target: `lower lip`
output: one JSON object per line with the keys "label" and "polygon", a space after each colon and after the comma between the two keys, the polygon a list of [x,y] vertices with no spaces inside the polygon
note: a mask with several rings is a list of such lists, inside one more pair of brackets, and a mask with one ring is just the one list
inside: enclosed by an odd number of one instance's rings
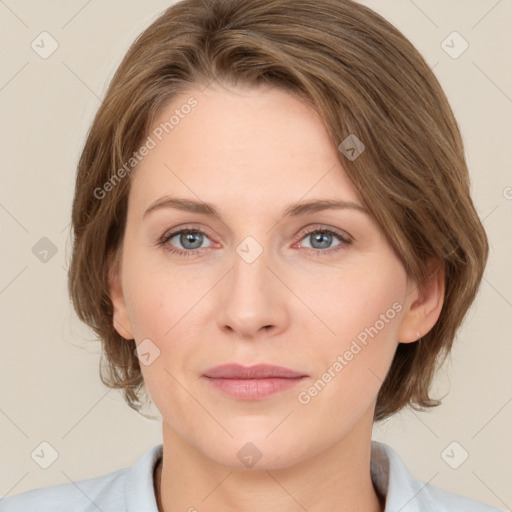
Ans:
{"label": "lower lip", "polygon": [[273,378],[251,379],[239,379],[215,378],[205,377],[213,386],[226,394],[238,399],[253,400],[262,399],[274,394],[288,390],[303,382],[308,377],[286,378]]}

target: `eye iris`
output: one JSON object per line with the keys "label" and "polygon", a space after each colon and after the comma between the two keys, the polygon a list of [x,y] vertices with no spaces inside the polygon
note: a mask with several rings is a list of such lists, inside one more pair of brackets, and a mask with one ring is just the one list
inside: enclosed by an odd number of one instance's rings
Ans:
{"label": "eye iris", "polygon": [[[316,234],[312,235],[314,243],[312,243],[313,248],[325,248],[329,246],[331,242],[332,237],[333,236],[327,233],[317,232]],[[320,242],[321,247],[315,247],[314,242],[315,244],[317,241]],[[322,243],[323,240],[323,245]]]}
{"label": "eye iris", "polygon": [[[180,242],[183,246],[184,247],[188,249],[194,249],[199,248],[202,244],[202,235],[196,232],[192,232],[188,231],[190,232],[183,232],[180,237]],[[195,246],[194,245],[194,238],[196,242],[199,240],[199,244]],[[191,242],[193,246],[192,247],[188,246],[189,241],[190,242]]]}

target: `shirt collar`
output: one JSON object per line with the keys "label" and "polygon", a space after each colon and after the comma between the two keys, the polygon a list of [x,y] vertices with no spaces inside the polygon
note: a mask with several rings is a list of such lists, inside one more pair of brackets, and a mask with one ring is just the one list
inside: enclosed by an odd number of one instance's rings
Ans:
{"label": "shirt collar", "polygon": [[389,445],[372,440],[370,469],[372,481],[377,492],[385,497],[385,507],[384,512],[421,512],[433,510],[440,510],[431,495],[426,483],[414,479],[398,455]]}
{"label": "shirt collar", "polygon": [[163,450],[163,443],[155,446],[143,455],[128,472],[125,482],[125,487],[124,492],[126,512],[158,512],[154,488],[153,472],[158,461],[162,458]]}

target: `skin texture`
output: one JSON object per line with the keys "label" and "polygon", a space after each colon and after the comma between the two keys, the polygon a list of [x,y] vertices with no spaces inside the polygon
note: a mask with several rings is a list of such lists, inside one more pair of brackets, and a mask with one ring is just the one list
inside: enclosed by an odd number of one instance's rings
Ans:
{"label": "skin texture", "polygon": [[[329,139],[322,120],[314,110],[289,94],[272,88],[226,87],[215,82],[203,91],[196,87],[175,98],[155,120],[155,128],[193,95],[198,105],[153,148],[133,173],[121,262],[111,282],[115,329],[126,339],[135,339],[138,346],[146,338],[161,352],[150,365],[141,365],[147,390],[162,416],[164,453],[157,494],[160,511],[300,511],[383,511],[371,481],[369,469],[372,423],[377,394],[399,343],[414,342],[432,328],[440,313],[444,291],[442,274],[418,287],[409,278],[377,224],[366,213],[353,209],[328,210],[283,219],[283,208],[299,201],[332,198],[363,204],[343,168],[343,157]],[[260,363],[278,364],[309,375],[302,385],[260,400],[239,400],[220,393],[202,375],[209,368],[232,361],[247,366]],[[356,336],[372,325],[397,302],[401,308],[307,405],[299,402],[298,393],[309,388],[348,350]],[[223,220],[202,214],[161,207],[142,217],[149,205],[166,195],[215,204]],[[236,250],[249,235],[264,251],[250,264]],[[198,228],[206,234],[196,242],[175,236],[163,245],[157,244],[165,235],[184,228]],[[330,242],[319,242],[306,231],[323,228],[338,231],[351,239],[350,245],[333,235]],[[249,441],[262,455],[250,469],[236,454]],[[170,253],[168,248],[196,253],[187,257]]]}

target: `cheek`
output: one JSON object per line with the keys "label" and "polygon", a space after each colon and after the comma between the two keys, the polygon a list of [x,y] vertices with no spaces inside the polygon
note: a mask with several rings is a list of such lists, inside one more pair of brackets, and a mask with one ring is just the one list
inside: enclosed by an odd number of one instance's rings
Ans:
{"label": "cheek", "polygon": [[392,337],[398,327],[406,283],[406,276],[402,265],[391,257],[379,262],[368,259],[360,264],[351,266],[340,271],[334,271],[328,276],[316,276],[303,281],[302,289],[298,293],[305,297],[308,305],[322,324],[323,339],[334,348],[342,348],[348,342],[358,337],[363,343],[366,337],[372,339],[378,336],[379,339]]}
{"label": "cheek", "polygon": [[[151,251],[145,252],[133,247],[124,262],[124,278],[123,285],[128,310],[134,335],[137,345],[143,344],[138,351],[141,362],[141,370],[148,390],[157,403],[166,392],[166,386],[174,390],[172,394],[180,394],[180,387],[172,377],[173,375],[181,381],[181,376],[193,372],[195,367],[190,363],[203,329],[203,306],[207,302],[201,299],[212,286],[211,277],[194,275],[167,264],[165,258],[157,257]],[[150,352],[150,364],[146,365],[142,354]],[[183,402],[189,401],[189,397],[183,395]]]}
{"label": "cheek", "polygon": [[[365,407],[364,395],[369,401],[377,392],[389,368],[397,347],[397,334],[403,309],[403,300],[406,283],[406,274],[400,262],[390,256],[372,262],[368,260],[366,265],[360,265],[342,273],[333,273],[331,278],[318,281],[321,285],[309,290],[308,303],[313,311],[317,312],[322,322],[321,328],[323,333],[321,341],[308,348],[309,356],[318,362],[318,390],[322,390],[323,397],[318,401],[326,404],[332,400],[341,400],[347,404],[356,407]],[[315,317],[310,323],[309,332],[313,332],[312,322],[319,323]],[[313,395],[317,391],[311,390]]]}
{"label": "cheek", "polygon": [[165,263],[165,259],[160,253],[161,249],[152,248],[148,251],[141,250],[133,245],[130,252],[130,246],[127,247],[127,258],[124,264],[124,275],[123,288],[136,341],[146,338],[163,341],[171,336],[174,329],[179,329],[182,322],[187,320],[186,314],[193,304],[198,302],[203,291],[196,288],[200,280],[194,281],[190,275],[184,277],[179,269]]}
{"label": "cheek", "polygon": [[[152,267],[146,271],[140,261],[134,260],[132,278],[126,280],[126,289],[129,300],[129,311],[140,360],[140,366],[146,389],[158,409],[165,418],[172,418],[178,413],[183,416],[190,416],[193,405],[183,386],[185,382],[184,376],[191,371],[190,364],[194,349],[193,341],[197,336],[197,324],[192,321],[195,311],[192,307],[198,300],[191,288],[180,280]],[[149,353],[148,359],[144,360],[144,355]]]}

